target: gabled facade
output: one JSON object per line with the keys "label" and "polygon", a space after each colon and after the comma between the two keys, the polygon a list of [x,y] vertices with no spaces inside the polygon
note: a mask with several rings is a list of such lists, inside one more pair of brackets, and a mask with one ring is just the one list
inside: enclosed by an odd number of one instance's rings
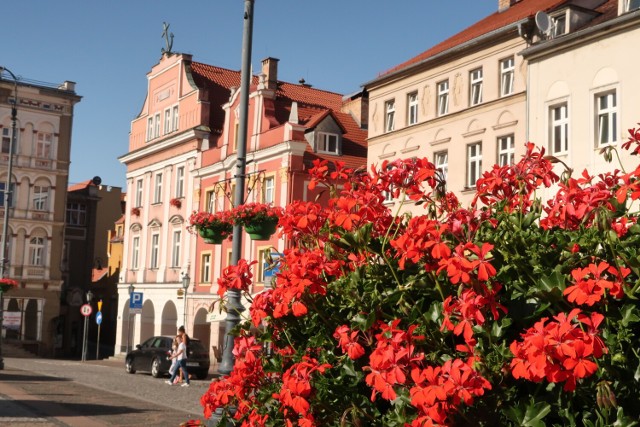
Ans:
{"label": "gabled facade", "polygon": [[[237,154],[240,72],[195,62],[189,54],[165,54],[148,75],[148,95],[141,113],[132,123],[129,153],[120,158],[127,166],[127,208],[125,213],[123,260],[119,288],[119,318],[116,352],[122,352],[154,334],[174,334],[177,326],[185,324],[188,333],[201,340],[214,357],[218,352],[219,322],[210,313],[217,298],[217,279],[231,259],[231,242],[211,246],[187,230],[189,215],[196,210],[215,212],[231,208]],[[314,159],[342,160],[350,166],[362,167],[366,166],[366,96],[356,94],[348,97],[314,88],[304,83],[293,84],[277,80],[278,59],[268,58],[263,63],[262,74],[252,77],[248,118],[247,177],[246,200],[272,203],[284,207],[293,200],[308,200],[316,196],[307,192],[307,171]],[[242,258],[262,260],[266,254],[283,251],[287,243],[274,237],[270,241],[254,242],[244,238]],[[129,285],[136,292],[143,292],[142,315],[129,315]],[[262,288],[266,277],[259,262],[255,292]],[[189,279],[185,295],[182,284],[186,273]]]}
{"label": "gabled facade", "polygon": [[16,313],[21,322],[16,329],[5,329],[1,332],[10,340],[15,340],[35,351],[48,356],[53,356],[56,331],[60,324],[61,295],[65,295],[68,285],[61,271],[64,237],[64,226],[74,107],[82,98],[75,93],[75,83],[69,81],[59,85],[19,79],[16,87],[13,80],[4,73],[0,77],[0,128],[2,140],[0,159],[0,213],[6,209],[4,198],[8,173],[9,151],[12,132],[11,106],[16,99],[17,113],[17,136],[14,151],[11,186],[12,198],[9,208],[6,275],[18,281],[20,286],[5,295],[3,310]]}
{"label": "gabled facade", "polygon": [[[632,160],[627,151],[619,149],[627,139],[627,129],[636,126],[640,116],[640,81],[637,77],[637,46],[640,42],[640,3],[626,0],[610,0],[599,4],[589,11],[588,19],[558,35],[541,40],[521,53],[528,63],[531,89],[528,97],[527,108],[529,112],[529,139],[546,147],[546,151],[574,169],[574,177],[587,168],[593,175],[620,167],[616,155],[612,164],[606,163],[600,151],[604,148],[611,147],[617,149],[624,167],[629,171],[637,162]],[[570,22],[573,12],[570,7],[557,11],[565,16],[565,21]],[[559,162],[556,166],[556,172],[561,173],[565,167]]]}

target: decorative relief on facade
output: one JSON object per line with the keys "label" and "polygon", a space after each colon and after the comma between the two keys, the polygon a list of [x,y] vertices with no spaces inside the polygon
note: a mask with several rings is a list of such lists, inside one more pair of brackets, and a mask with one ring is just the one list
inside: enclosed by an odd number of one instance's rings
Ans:
{"label": "decorative relief on facade", "polygon": [[463,82],[461,73],[458,72],[454,77],[453,81],[452,90],[454,105],[454,106],[458,106],[460,103],[460,95],[462,91]]}
{"label": "decorative relief on facade", "polygon": [[422,112],[423,116],[427,117],[427,112],[430,104],[431,90],[430,85],[425,85],[422,92],[421,104],[422,108]]}
{"label": "decorative relief on facade", "polygon": [[279,169],[280,182],[283,183],[283,184],[288,182],[288,180],[289,172],[287,167],[284,167]]}
{"label": "decorative relief on facade", "polygon": [[378,103],[374,103],[373,109],[372,118],[373,131],[376,132],[377,130],[377,113]]}

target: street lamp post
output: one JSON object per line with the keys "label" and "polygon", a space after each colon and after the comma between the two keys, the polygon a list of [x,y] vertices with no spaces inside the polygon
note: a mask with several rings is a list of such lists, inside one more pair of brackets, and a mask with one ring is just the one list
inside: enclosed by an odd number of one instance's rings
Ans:
{"label": "street lamp post", "polygon": [[[131,313],[129,310],[128,325],[127,344],[127,348],[126,353],[128,354],[130,350],[131,338]],[[128,288],[129,298],[129,305],[131,308],[131,296],[135,289],[134,285],[130,284]]]}
{"label": "street lamp post", "polygon": [[[84,316],[84,330],[83,339],[82,360],[83,362],[87,360],[88,337],[88,321],[90,316]],[[87,304],[89,304],[90,306],[93,296],[93,294],[90,289],[86,294]]]}
{"label": "street lamp post", "polygon": [[[241,205],[244,200],[244,191],[246,168],[247,135],[248,125],[248,106],[251,72],[251,59],[252,41],[254,0],[244,0],[244,16],[241,75],[240,102],[237,154],[237,159],[235,177],[235,206]],[[222,361],[217,371],[223,375],[229,375],[233,368],[235,359],[233,354],[234,338],[230,333],[241,320],[241,314],[244,309],[241,303],[241,292],[236,289],[228,289],[227,294],[227,314],[225,328],[225,335]],[[236,266],[239,260],[242,248],[242,226],[234,224],[232,246],[232,255],[231,264]]]}
{"label": "street lamp post", "polygon": [[[8,165],[6,183],[4,190],[4,205],[2,235],[0,245],[0,278],[6,277],[8,270],[8,253],[7,249],[9,226],[9,209],[12,199],[11,184],[12,180],[13,158],[13,153],[15,149],[16,139],[17,133],[16,129],[17,115],[17,78],[14,73],[4,67],[0,66],[0,80],[1,78],[1,73],[5,71],[10,74],[13,79],[14,85],[14,93],[11,111],[12,133],[9,145],[8,161]],[[3,306],[0,306],[0,370],[4,370],[4,361],[2,355],[2,338],[1,334],[3,319]],[[3,299],[0,293],[0,304],[3,304]]]}
{"label": "street lamp post", "polygon": [[185,272],[182,279],[183,295],[184,302],[183,311],[183,325],[186,329],[187,315],[187,293],[190,282],[190,277],[188,273],[189,272]]}

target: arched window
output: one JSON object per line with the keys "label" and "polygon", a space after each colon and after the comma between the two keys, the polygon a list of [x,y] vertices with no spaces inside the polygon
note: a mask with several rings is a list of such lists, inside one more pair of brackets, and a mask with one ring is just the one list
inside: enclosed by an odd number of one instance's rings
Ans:
{"label": "arched window", "polygon": [[35,266],[44,266],[44,248],[45,250],[44,242],[44,238],[35,236],[31,238],[29,242],[29,257],[30,265]]}

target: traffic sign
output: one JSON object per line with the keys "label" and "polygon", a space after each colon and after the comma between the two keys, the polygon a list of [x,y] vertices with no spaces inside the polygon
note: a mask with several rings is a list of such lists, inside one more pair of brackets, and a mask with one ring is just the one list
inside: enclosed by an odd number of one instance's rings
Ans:
{"label": "traffic sign", "polygon": [[92,308],[91,305],[87,304],[85,304],[81,306],[80,311],[82,315],[86,317],[90,316],[92,312]]}
{"label": "traffic sign", "polygon": [[97,325],[101,325],[103,317],[101,311],[98,311],[96,315],[96,321]]}
{"label": "traffic sign", "polygon": [[132,292],[130,295],[130,302],[129,306],[130,314],[142,313],[143,297],[143,293],[141,292]]}
{"label": "traffic sign", "polygon": [[102,303],[102,299],[100,299],[97,303],[98,311],[100,312],[102,307],[103,301]]}

